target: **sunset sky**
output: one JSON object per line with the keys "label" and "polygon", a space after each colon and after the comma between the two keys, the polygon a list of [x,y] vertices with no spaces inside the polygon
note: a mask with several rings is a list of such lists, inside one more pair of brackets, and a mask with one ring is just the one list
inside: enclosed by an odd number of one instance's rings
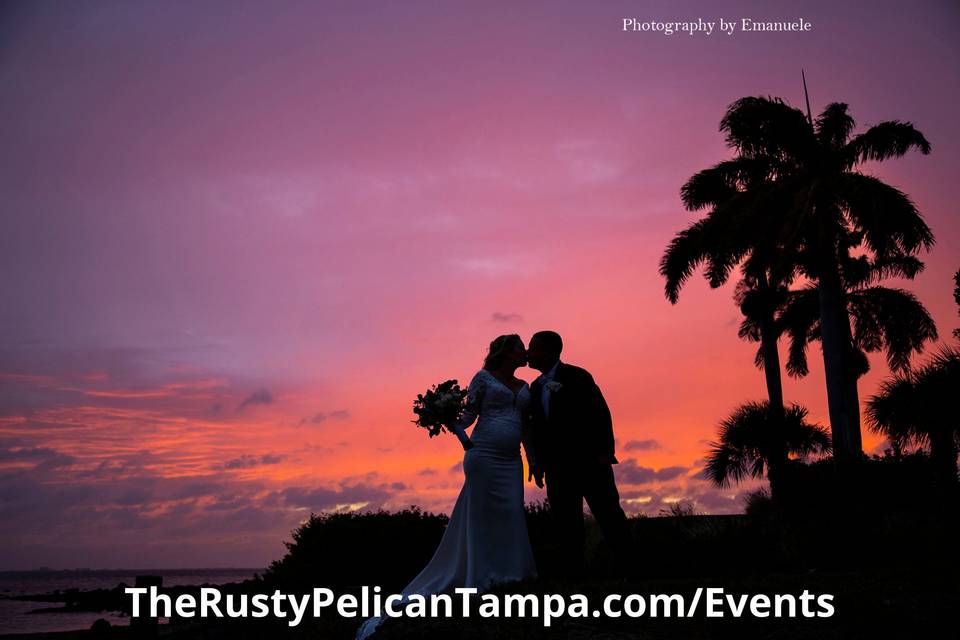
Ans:
{"label": "sunset sky", "polygon": [[[409,506],[449,512],[462,482],[462,449],[453,437],[430,439],[410,423],[415,393],[450,376],[468,381],[497,334],[555,329],[566,339],[565,360],[591,370],[612,408],[620,460],[617,475],[626,511],[654,514],[680,500],[708,513],[740,512],[752,484],[719,491],[697,476],[718,421],[742,401],[764,398],[763,376],[752,364],[756,346],[739,340],[731,287],[711,291],[698,275],[671,307],[656,266],[669,239],[697,216],[683,211],[678,188],[694,173],[730,155],[717,126],[728,104],[745,95],[775,95],[801,106],[800,69],[805,69],[814,113],[833,101],[848,102],[859,129],[889,118],[912,121],[931,141],[933,152],[864,167],[912,196],[938,238],[924,272],[909,286],[934,315],[943,340],[960,324],[952,298],[952,274],[960,265],[957,196],[960,11],[953,2],[875,3],[797,2],[793,11],[765,2],[148,2],[5,2],[0,10],[0,184],[3,195],[0,266],[0,568],[263,566],[284,554],[282,541],[311,511]],[[812,32],[679,35],[621,32],[623,17],[665,21],[697,19],[809,20]],[[827,424],[822,368],[814,345],[809,378],[785,381],[786,398],[809,406],[812,419]],[[881,356],[860,386],[865,399],[888,372]],[[873,451],[880,441],[864,429],[865,449]],[[530,485],[528,500],[545,497]]]}

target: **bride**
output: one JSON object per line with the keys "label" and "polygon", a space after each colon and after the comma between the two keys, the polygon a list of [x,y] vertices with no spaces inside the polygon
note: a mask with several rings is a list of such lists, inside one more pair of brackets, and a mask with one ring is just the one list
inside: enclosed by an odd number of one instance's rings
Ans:
{"label": "bride", "polygon": [[[526,349],[518,334],[500,336],[492,342],[482,368],[473,378],[468,389],[468,402],[463,416],[452,428],[466,450],[463,462],[465,480],[440,543],[432,558],[424,568],[401,592],[402,596],[453,593],[457,587],[476,588],[481,593],[493,584],[537,576],[537,572],[527,531],[524,511],[522,465],[519,448],[522,441],[529,467],[536,463],[525,421],[530,400],[528,383],[515,377],[516,368],[526,365]],[[373,633],[381,621],[381,616],[366,619],[357,631],[356,639],[361,640]],[[464,431],[479,417],[470,438]],[[408,598],[404,598],[393,610],[400,610]]]}

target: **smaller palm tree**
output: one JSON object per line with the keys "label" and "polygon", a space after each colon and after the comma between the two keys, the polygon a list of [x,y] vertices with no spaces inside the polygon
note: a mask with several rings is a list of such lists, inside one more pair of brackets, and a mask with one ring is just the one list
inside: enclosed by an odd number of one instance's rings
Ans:
{"label": "smaller palm tree", "polygon": [[868,400],[866,410],[867,423],[874,432],[884,435],[897,447],[909,444],[929,448],[932,461],[937,470],[938,476],[948,487],[955,488],[958,481],[957,455],[960,442],[960,419],[956,407],[956,395],[960,387],[960,348],[943,347],[933,358],[920,368],[896,375],[882,383],[880,392]]}
{"label": "smaller palm tree", "polygon": [[704,471],[707,478],[720,487],[729,486],[731,480],[738,483],[749,477],[762,478],[766,469],[770,483],[771,497],[776,500],[781,488],[781,478],[769,468],[769,462],[775,453],[785,447],[794,458],[800,458],[827,453],[831,447],[830,435],[824,427],[807,421],[807,408],[792,403],[786,407],[780,434],[786,442],[774,440],[776,432],[770,426],[771,419],[769,402],[748,402],[738,407],[719,425],[719,442],[711,442]]}

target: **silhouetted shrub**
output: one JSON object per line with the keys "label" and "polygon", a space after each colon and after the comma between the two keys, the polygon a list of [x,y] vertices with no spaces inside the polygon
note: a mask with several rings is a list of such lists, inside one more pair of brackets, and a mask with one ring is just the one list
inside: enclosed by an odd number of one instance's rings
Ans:
{"label": "silhouetted shrub", "polygon": [[[794,462],[787,468],[785,482],[789,489],[774,503],[764,489],[753,493],[746,502],[746,514],[722,516],[702,515],[679,503],[659,517],[630,517],[630,524],[638,555],[632,574],[639,577],[729,576],[766,573],[771,571],[800,572],[815,569],[844,569],[874,567],[879,562],[900,568],[942,562],[954,553],[957,530],[957,507],[932,490],[933,474],[929,459],[923,452],[904,455],[897,453],[863,460],[843,476],[828,459],[808,464]],[[342,589],[379,584],[385,591],[401,589],[425,566],[435,551],[448,521],[447,515],[428,513],[413,507],[399,512],[316,513],[292,534],[285,557],[271,564],[263,577],[264,582],[291,590],[306,590],[319,585]],[[526,504],[526,521],[540,577],[552,577],[560,564],[559,551],[548,501]],[[612,557],[595,520],[586,514],[585,551],[587,573],[601,577],[623,568],[623,558]]]}
{"label": "silhouetted shrub", "polygon": [[772,502],[769,490],[765,486],[749,493],[745,500],[745,514],[754,517],[767,515],[772,507]]}
{"label": "silhouetted shrub", "polygon": [[423,568],[435,552],[448,521],[448,515],[425,512],[415,506],[398,512],[390,512],[381,509],[375,512],[343,512],[312,514],[308,520],[292,533],[292,541],[285,543],[289,552],[281,559],[273,562],[263,575],[264,582],[291,590],[308,590],[316,586],[343,587],[359,585],[380,585],[385,589],[400,589]]}
{"label": "silhouetted shrub", "polygon": [[805,567],[850,568],[869,566],[879,560],[895,566],[914,566],[918,563],[943,561],[942,554],[952,546],[951,538],[956,535],[957,504],[936,490],[935,471],[928,456],[922,451],[906,454],[888,451],[883,456],[865,457],[847,470],[837,468],[831,459],[790,466],[786,483],[790,485],[778,505],[751,513],[768,538],[779,540],[780,556]]}

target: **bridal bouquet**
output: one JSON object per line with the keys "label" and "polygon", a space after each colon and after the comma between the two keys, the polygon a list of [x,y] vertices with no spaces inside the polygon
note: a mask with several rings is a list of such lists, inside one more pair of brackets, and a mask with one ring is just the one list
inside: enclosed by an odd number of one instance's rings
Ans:
{"label": "bridal bouquet", "polygon": [[467,399],[467,391],[460,388],[457,380],[452,379],[433,386],[417,397],[413,404],[413,412],[418,418],[412,422],[419,427],[425,428],[431,438],[445,430],[455,434],[462,440],[461,436],[454,431],[452,427],[462,416]]}

